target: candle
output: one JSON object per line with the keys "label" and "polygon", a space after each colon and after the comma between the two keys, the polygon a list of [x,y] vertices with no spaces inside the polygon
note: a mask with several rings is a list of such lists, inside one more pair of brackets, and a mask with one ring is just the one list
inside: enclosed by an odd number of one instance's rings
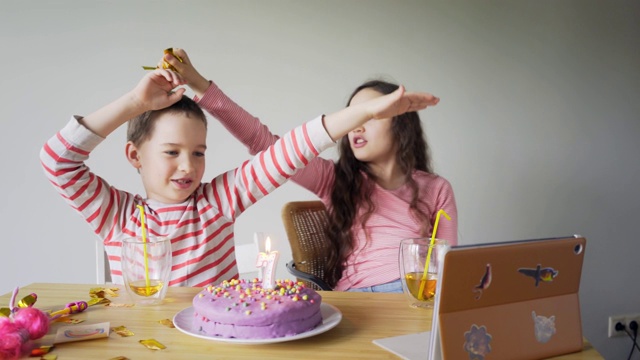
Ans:
{"label": "candle", "polygon": [[257,267],[261,268],[262,276],[262,287],[266,289],[273,289],[275,285],[275,272],[276,266],[279,256],[278,251],[271,251],[271,241],[269,237],[266,238],[265,248],[266,252],[259,252],[256,264],[256,268]]}

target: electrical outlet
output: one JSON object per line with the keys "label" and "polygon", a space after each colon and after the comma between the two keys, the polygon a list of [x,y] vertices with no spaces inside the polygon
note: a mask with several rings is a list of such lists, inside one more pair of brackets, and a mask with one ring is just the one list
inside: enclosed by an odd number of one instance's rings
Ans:
{"label": "electrical outlet", "polygon": [[608,331],[608,338],[622,336],[627,336],[626,330],[616,331],[615,326],[619,321],[625,328],[631,332],[629,325],[634,319],[640,327],[640,314],[628,314],[626,315],[618,315],[609,317]]}

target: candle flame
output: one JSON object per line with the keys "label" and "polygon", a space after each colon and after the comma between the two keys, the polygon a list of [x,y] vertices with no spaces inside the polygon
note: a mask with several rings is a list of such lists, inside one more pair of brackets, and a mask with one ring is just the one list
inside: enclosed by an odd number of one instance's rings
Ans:
{"label": "candle flame", "polygon": [[270,253],[271,249],[271,242],[270,237],[267,236],[265,245],[265,249],[267,253]]}

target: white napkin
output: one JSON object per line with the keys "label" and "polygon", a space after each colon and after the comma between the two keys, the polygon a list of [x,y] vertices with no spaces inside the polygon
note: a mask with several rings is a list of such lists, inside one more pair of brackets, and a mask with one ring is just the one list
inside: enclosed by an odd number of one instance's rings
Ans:
{"label": "white napkin", "polygon": [[429,351],[430,341],[430,331],[423,332],[404,335],[380,339],[373,340],[373,343],[406,360],[427,360]]}

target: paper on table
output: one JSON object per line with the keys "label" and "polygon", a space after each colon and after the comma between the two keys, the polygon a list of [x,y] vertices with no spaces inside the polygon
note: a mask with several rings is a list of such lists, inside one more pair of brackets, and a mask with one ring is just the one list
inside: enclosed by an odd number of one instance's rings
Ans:
{"label": "paper on table", "polygon": [[110,332],[110,322],[104,322],[104,323],[80,325],[66,326],[58,328],[54,341],[54,344],[77,341],[87,340],[108,337]]}
{"label": "paper on table", "polygon": [[373,343],[381,347],[406,360],[427,360],[429,351],[430,341],[430,331],[423,332],[386,338],[373,340]]}

